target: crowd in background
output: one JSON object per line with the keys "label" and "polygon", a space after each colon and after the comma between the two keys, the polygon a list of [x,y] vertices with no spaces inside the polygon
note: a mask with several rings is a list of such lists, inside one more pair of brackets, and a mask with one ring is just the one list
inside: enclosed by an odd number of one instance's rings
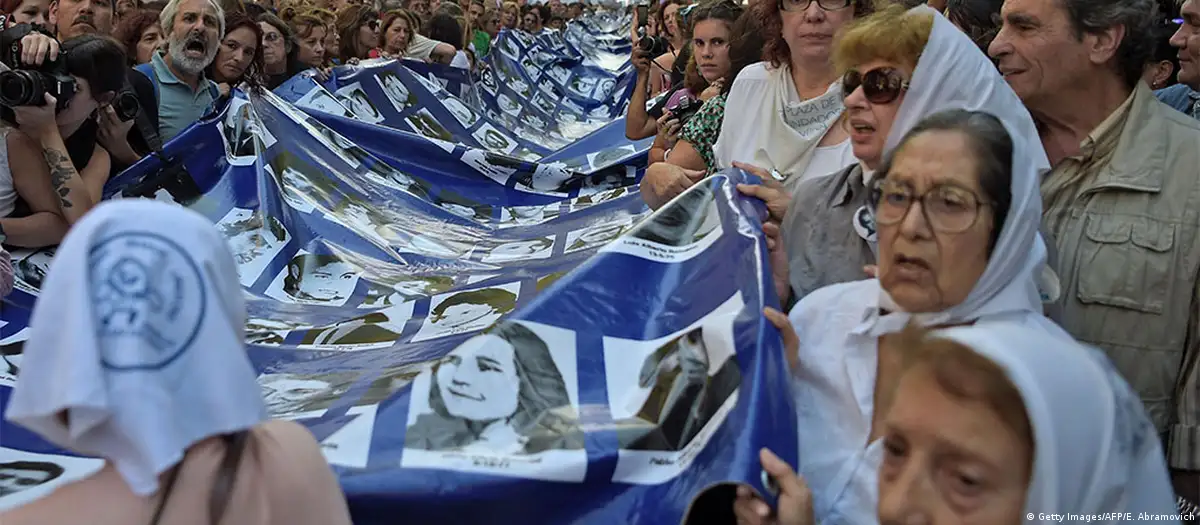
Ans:
{"label": "crowd in background", "polygon": [[[781,310],[763,312],[784,341],[793,395],[800,423],[799,465],[788,465],[766,449],[759,459],[781,493],[773,507],[744,486],[726,508],[741,523],[1018,522],[1043,513],[1145,512],[1168,515],[1200,498],[1200,0],[779,0],[668,2],[628,7],[635,84],[625,123],[628,139],[654,138],[640,194],[658,210],[717,171],[739,167],[750,176],[737,190],[765,206],[762,228]],[[104,182],[212,111],[244,84],[273,88],[299,72],[380,57],[401,57],[472,69],[501,29],[553,32],[596,8],[587,4],[422,0],[261,2],[186,0],[140,4],[133,0],[5,0],[4,42],[19,42],[12,67],[33,67],[61,56],[76,87],[67,100],[13,107],[0,117],[0,235],[8,246],[32,248],[62,244],[54,266],[34,316],[29,347],[49,356],[26,362],[22,376],[54,377],[58,354],[95,343],[62,330],[60,311],[90,320],[85,257],[104,232],[175,223],[197,256],[232,281],[210,283],[224,324],[205,328],[242,389],[258,391],[240,341],[245,312],[228,249],[213,228],[186,210],[153,203],[100,204]],[[111,466],[40,501],[0,515],[4,523],[63,523],[88,500],[122,502],[93,523],[184,522],[190,514],[217,520],[226,512],[258,516],[247,523],[348,523],[344,502],[310,435],[296,425],[263,424],[260,398],[214,421],[163,446],[151,427],[118,428],[142,455],[130,461],[122,447],[75,450],[107,457]],[[70,441],[76,398],[62,399],[22,382],[7,413],[41,434]],[[207,487],[231,476],[264,480],[206,509]],[[11,289],[11,264],[0,256],[0,288]],[[299,488],[288,476],[320,481]],[[142,111],[126,112],[131,97]]]}

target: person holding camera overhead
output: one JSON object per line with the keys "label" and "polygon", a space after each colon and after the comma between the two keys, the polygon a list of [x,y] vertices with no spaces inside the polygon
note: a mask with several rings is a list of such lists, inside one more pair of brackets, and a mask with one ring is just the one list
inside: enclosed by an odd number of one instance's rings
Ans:
{"label": "person holding camera overhead", "polygon": [[[0,219],[0,235],[8,244],[25,247],[39,247],[58,244],[69,228],[99,201],[100,190],[107,176],[108,160],[101,152],[98,170],[90,162],[83,177],[72,162],[63,138],[76,133],[98,109],[110,103],[124,84],[125,55],[120,44],[110,38],[97,35],[84,35],[69,40],[59,49],[47,53],[39,46],[31,46],[26,39],[19,45],[2,45],[19,53],[2,57],[6,64],[19,69],[3,73],[0,81],[9,87],[0,99],[3,104],[4,122],[0,129],[6,147],[0,155]],[[18,198],[28,205],[28,214],[15,214]],[[42,64],[31,66],[22,65],[37,61],[30,58],[42,58]]]}

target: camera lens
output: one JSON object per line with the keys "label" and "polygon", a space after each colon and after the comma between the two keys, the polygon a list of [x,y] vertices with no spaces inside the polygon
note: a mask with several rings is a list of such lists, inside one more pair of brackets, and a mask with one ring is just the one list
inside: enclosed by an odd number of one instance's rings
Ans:
{"label": "camera lens", "polygon": [[652,50],[655,44],[654,38],[649,36],[641,36],[638,41],[638,45],[641,50],[648,52]]}
{"label": "camera lens", "polygon": [[40,73],[22,70],[0,71],[0,104],[7,106],[16,106],[43,105],[45,93]]}
{"label": "camera lens", "polygon": [[112,106],[117,117],[122,121],[128,121],[136,118],[140,110],[140,105],[136,96],[132,93],[128,91],[120,91],[112,102]]}

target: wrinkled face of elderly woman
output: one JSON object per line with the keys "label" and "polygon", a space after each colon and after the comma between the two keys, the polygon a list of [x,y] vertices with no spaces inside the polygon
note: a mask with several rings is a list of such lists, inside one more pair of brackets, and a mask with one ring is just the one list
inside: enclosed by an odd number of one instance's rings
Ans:
{"label": "wrinkled face of elderly woman", "polygon": [[437,370],[436,375],[439,392],[448,412],[453,416],[472,421],[485,422],[507,418],[517,411],[519,396],[519,379],[516,368],[514,348],[509,342],[495,335],[485,334],[468,340],[451,352]]}
{"label": "wrinkled face of elderly woman", "polygon": [[847,71],[843,78],[844,102],[848,118],[846,122],[854,154],[869,170],[877,169],[881,163],[885,143],[902,102],[912,75],[912,69],[883,60],[874,60]]}
{"label": "wrinkled face of elderly woman", "polygon": [[912,137],[895,152],[891,168],[881,184],[876,213],[878,232],[878,277],[883,288],[902,310],[911,314],[943,311],[964,301],[987,267],[991,234],[995,224],[991,202],[983,190],[979,177],[979,164],[972,152],[971,139],[960,131],[925,131]]}
{"label": "wrinkled face of elderly woman", "polygon": [[1010,525],[1022,522],[1034,451],[1029,424],[1020,395],[997,366],[964,346],[942,341],[934,344],[952,345],[949,351],[959,355],[938,358],[940,363],[921,362],[908,369],[901,378],[892,403],[882,422],[883,458],[880,468],[878,517],[881,525],[920,523],[931,525],[953,524]]}

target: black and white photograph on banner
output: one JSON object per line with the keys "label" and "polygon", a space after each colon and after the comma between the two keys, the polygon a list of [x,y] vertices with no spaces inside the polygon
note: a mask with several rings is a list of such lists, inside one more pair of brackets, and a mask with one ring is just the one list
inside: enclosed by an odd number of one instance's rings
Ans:
{"label": "black and white photograph on banner", "polygon": [[538,114],[532,111],[525,111],[520,116],[520,121],[523,125],[528,126],[530,131],[537,133],[544,133],[547,125],[545,120],[541,118]]}
{"label": "black and white photograph on banner", "polygon": [[595,92],[597,98],[605,98],[609,96],[611,92],[615,85],[615,80],[611,79],[604,79],[599,82],[597,90]]}
{"label": "black and white photograph on banner", "polygon": [[543,94],[549,96],[558,96],[556,85],[552,79],[547,77],[540,80],[537,84],[539,91]]}
{"label": "black and white photograph on banner", "polygon": [[658,262],[673,263],[689,260],[703,252],[715,243],[723,234],[719,211],[710,184],[697,184],[632,228],[628,234],[603,248],[605,252],[623,253]]}
{"label": "black and white photograph on banner", "polygon": [[534,63],[533,58],[529,53],[525,53],[527,54],[519,60],[519,65],[527,72],[532,76],[537,72],[538,68],[537,64]]}
{"label": "black and white photograph on banner", "polygon": [[265,228],[263,223],[262,214],[254,210],[234,207],[216,225],[228,242],[237,263],[241,284],[247,287],[252,286],[273,259],[279,254],[290,239],[290,235],[280,221],[274,217],[270,217]]}
{"label": "black and white photograph on banner", "polygon": [[576,77],[567,84],[569,91],[583,97],[590,97],[599,80],[594,77]]}
{"label": "black and white photograph on banner", "polygon": [[532,93],[530,86],[523,80],[517,76],[514,76],[507,85],[522,99],[528,99]]}
{"label": "black and white photograph on banner", "polygon": [[537,225],[557,218],[560,214],[560,207],[558,203],[544,205],[513,206],[502,208],[500,221],[498,225],[499,228],[507,228]]}
{"label": "black and white photograph on banner", "polygon": [[387,71],[382,71],[377,74],[376,79],[383,91],[386,97],[393,106],[396,111],[401,113],[417,103],[417,96],[411,92],[399,76],[394,73]]}
{"label": "black and white photograph on banner", "polygon": [[358,148],[351,142],[338,134],[315,118],[309,116],[302,120],[304,127],[326,148],[355,169],[359,168],[361,164],[360,157],[365,156],[365,151]]}
{"label": "black and white photograph on banner", "polygon": [[226,114],[221,126],[227,161],[232,165],[240,166],[253,165],[257,157],[255,146],[255,136],[262,142],[262,147],[264,151],[276,142],[275,138],[264,126],[260,125],[249,101],[238,98],[231,98]]}
{"label": "black and white photograph on banner", "polygon": [[453,141],[452,134],[440,123],[428,109],[423,108],[405,117],[405,122],[417,133],[423,136],[448,141]]}
{"label": "black and white photograph on banner", "polygon": [[441,100],[444,106],[461,125],[468,128],[473,125],[479,120],[479,116],[469,108],[460,100],[456,98],[451,97]]}
{"label": "black and white photograph on banner", "polygon": [[423,256],[454,260],[469,258],[475,249],[475,244],[459,241],[439,238],[434,235],[426,235],[418,234],[410,237],[409,241],[392,247],[402,253],[411,253]]}
{"label": "black and white photograph on banner", "polygon": [[450,213],[467,219],[485,223],[492,221],[493,211],[493,206],[482,204],[476,201],[449,190],[442,190],[432,201],[434,205]]}
{"label": "black and white photograph on banner", "polygon": [[560,86],[565,85],[569,82],[571,75],[571,71],[559,65],[554,65],[546,70],[546,74]]}
{"label": "black and white photograph on banner", "polygon": [[540,109],[548,113],[553,113],[557,106],[557,99],[547,96],[543,93],[538,93],[532,100],[533,104]]}
{"label": "black and white photograph on banner", "polygon": [[301,212],[311,213],[318,207],[325,210],[329,209],[342,192],[324,171],[310,164],[291,152],[283,150],[277,153],[268,166],[264,166],[280,185],[282,198],[288,205]]}
{"label": "black and white photograph on banner", "polygon": [[481,69],[479,76],[480,82],[487,91],[493,95],[497,92],[498,86],[495,74],[491,68],[485,65]]}
{"label": "black and white photograph on banner", "polygon": [[515,309],[520,291],[520,281],[487,287],[456,291],[438,295],[431,298],[429,312],[417,334],[412,338],[413,342],[473,332],[484,329]]}
{"label": "black and white photograph on banner", "polygon": [[365,175],[379,184],[404,192],[421,199],[429,200],[431,186],[427,181],[410,175],[382,161],[377,161],[370,165]]}
{"label": "black and white photograph on banner", "polygon": [[723,422],[736,403],[742,373],[736,359],[732,323],[744,304],[739,293],[688,329],[661,339],[649,341],[638,341],[604,337],[604,359],[609,408],[615,421],[619,446],[617,466],[613,476],[613,482],[657,484],[673,478],[685,470]]}
{"label": "black and white photograph on banner", "polygon": [[274,419],[303,419],[320,417],[349,390],[352,385],[362,377],[362,371],[340,371],[338,372],[300,373],[285,372],[260,374],[258,380],[269,416]]}
{"label": "black and white photograph on banner", "polygon": [[517,188],[526,191],[551,195],[561,195],[582,184],[587,175],[567,168],[564,163],[554,162],[556,163],[541,163],[531,172],[526,171],[517,176]]}
{"label": "black and white photograph on banner", "polygon": [[27,326],[14,334],[0,341],[0,385],[11,387],[15,385],[20,372],[21,362],[23,355],[24,345],[29,336],[29,330]]}
{"label": "black and white photograph on banner", "polygon": [[404,241],[408,237],[400,225],[407,221],[405,217],[387,208],[371,206],[367,201],[344,199],[335,205],[331,211],[325,215],[325,219],[343,226],[375,243],[379,246],[390,246]]}
{"label": "black and white photograph on banner", "polygon": [[633,223],[632,217],[619,220],[595,224],[585,228],[573,231],[567,233],[564,253],[569,253],[602,247],[617,238],[632,227]]}
{"label": "black and white photograph on banner", "polygon": [[526,54],[530,54],[534,63],[538,68],[542,68],[550,64],[556,60],[555,55],[541,47],[539,47],[535,50],[530,50],[533,52]]}
{"label": "black and white photograph on banner", "polygon": [[497,48],[503,56],[511,60],[518,60],[520,53],[520,49],[515,39],[510,36],[514,33],[509,32],[510,37],[508,38],[501,39],[497,46]]}
{"label": "black and white photograph on banner", "polygon": [[354,292],[362,273],[360,269],[342,260],[335,255],[310,253],[301,249],[288,263],[266,290],[266,296],[288,303],[340,306],[344,305]]}
{"label": "black and white photograph on banner", "polygon": [[466,340],[413,381],[401,467],[463,471],[560,482],[582,482],[586,474],[587,456],[578,417],[579,408],[575,334],[570,330],[529,322],[505,321],[492,326],[488,331]]}
{"label": "black and white photograph on banner", "polygon": [[36,294],[40,289],[49,270],[56,251],[56,247],[47,247],[34,250],[15,250],[10,254],[11,260],[15,262],[13,266],[15,280],[13,285],[18,289],[30,293]]}
{"label": "black and white photograph on banner", "polygon": [[632,155],[636,154],[636,147],[632,145],[623,146],[608,148],[595,153],[589,153],[587,157],[592,170],[596,170],[615,165],[627,159]]}
{"label": "black and white photograph on banner", "polygon": [[435,95],[441,95],[445,90],[445,85],[442,80],[430,74],[430,78],[414,72],[412,76],[418,81],[431,93]]}
{"label": "black and white photograph on banner", "polygon": [[517,142],[513,139],[509,137],[496,128],[485,122],[478,127],[471,135],[489,150],[505,153],[511,153],[517,146]]}
{"label": "black and white photograph on banner", "polygon": [[595,170],[587,176],[579,193],[580,197],[594,194],[628,187],[636,182],[637,170],[633,165],[613,165],[602,169]]}
{"label": "black and white photograph on banner", "polygon": [[566,109],[574,113],[579,114],[584,114],[584,109],[579,104],[568,98],[564,98],[561,102],[564,109]]}
{"label": "black and white photograph on banner", "polygon": [[311,109],[348,118],[354,117],[350,110],[340,103],[336,97],[324,88],[319,86],[314,86],[311,90],[298,100],[294,105],[298,107]]}
{"label": "black and white photograph on banner", "polygon": [[385,283],[381,282],[369,282],[366,297],[359,308],[381,308],[395,305],[444,292],[454,287],[454,278],[450,276],[404,276],[403,278]]}
{"label": "black and white photograph on banner", "polygon": [[249,344],[268,346],[277,346],[283,344],[288,333],[299,328],[308,328],[309,324],[304,322],[252,317],[246,321],[245,336],[245,342]]}
{"label": "black and white photograph on banner", "polygon": [[370,123],[377,123],[383,121],[383,116],[362,87],[360,83],[356,82],[338,89],[335,93],[344,106],[350,110],[357,119]]}
{"label": "black and white photograph on banner", "polygon": [[346,351],[354,351],[393,346],[403,333],[405,325],[413,317],[414,303],[404,302],[386,308],[361,315],[350,319],[302,331],[299,347],[304,348]]}
{"label": "black and white photograph on banner", "polygon": [[519,170],[519,165],[515,162],[507,162],[504,157],[494,154],[482,149],[469,148],[460,157],[461,161],[476,171],[501,185],[506,184],[509,178]]}
{"label": "black and white photograph on banner", "polygon": [[508,93],[503,92],[498,95],[496,99],[501,111],[507,114],[516,117],[521,111],[521,107],[515,98]]}
{"label": "black and white photograph on banner", "polygon": [[105,465],[105,461],[101,459],[41,454],[4,447],[0,447],[0,512],[12,509],[42,498],[63,486],[92,476]]}
{"label": "black and white photograph on banner", "polygon": [[546,259],[551,256],[554,243],[554,235],[542,237],[502,242],[493,247],[483,255],[481,262],[494,264],[512,263],[533,260]]}

